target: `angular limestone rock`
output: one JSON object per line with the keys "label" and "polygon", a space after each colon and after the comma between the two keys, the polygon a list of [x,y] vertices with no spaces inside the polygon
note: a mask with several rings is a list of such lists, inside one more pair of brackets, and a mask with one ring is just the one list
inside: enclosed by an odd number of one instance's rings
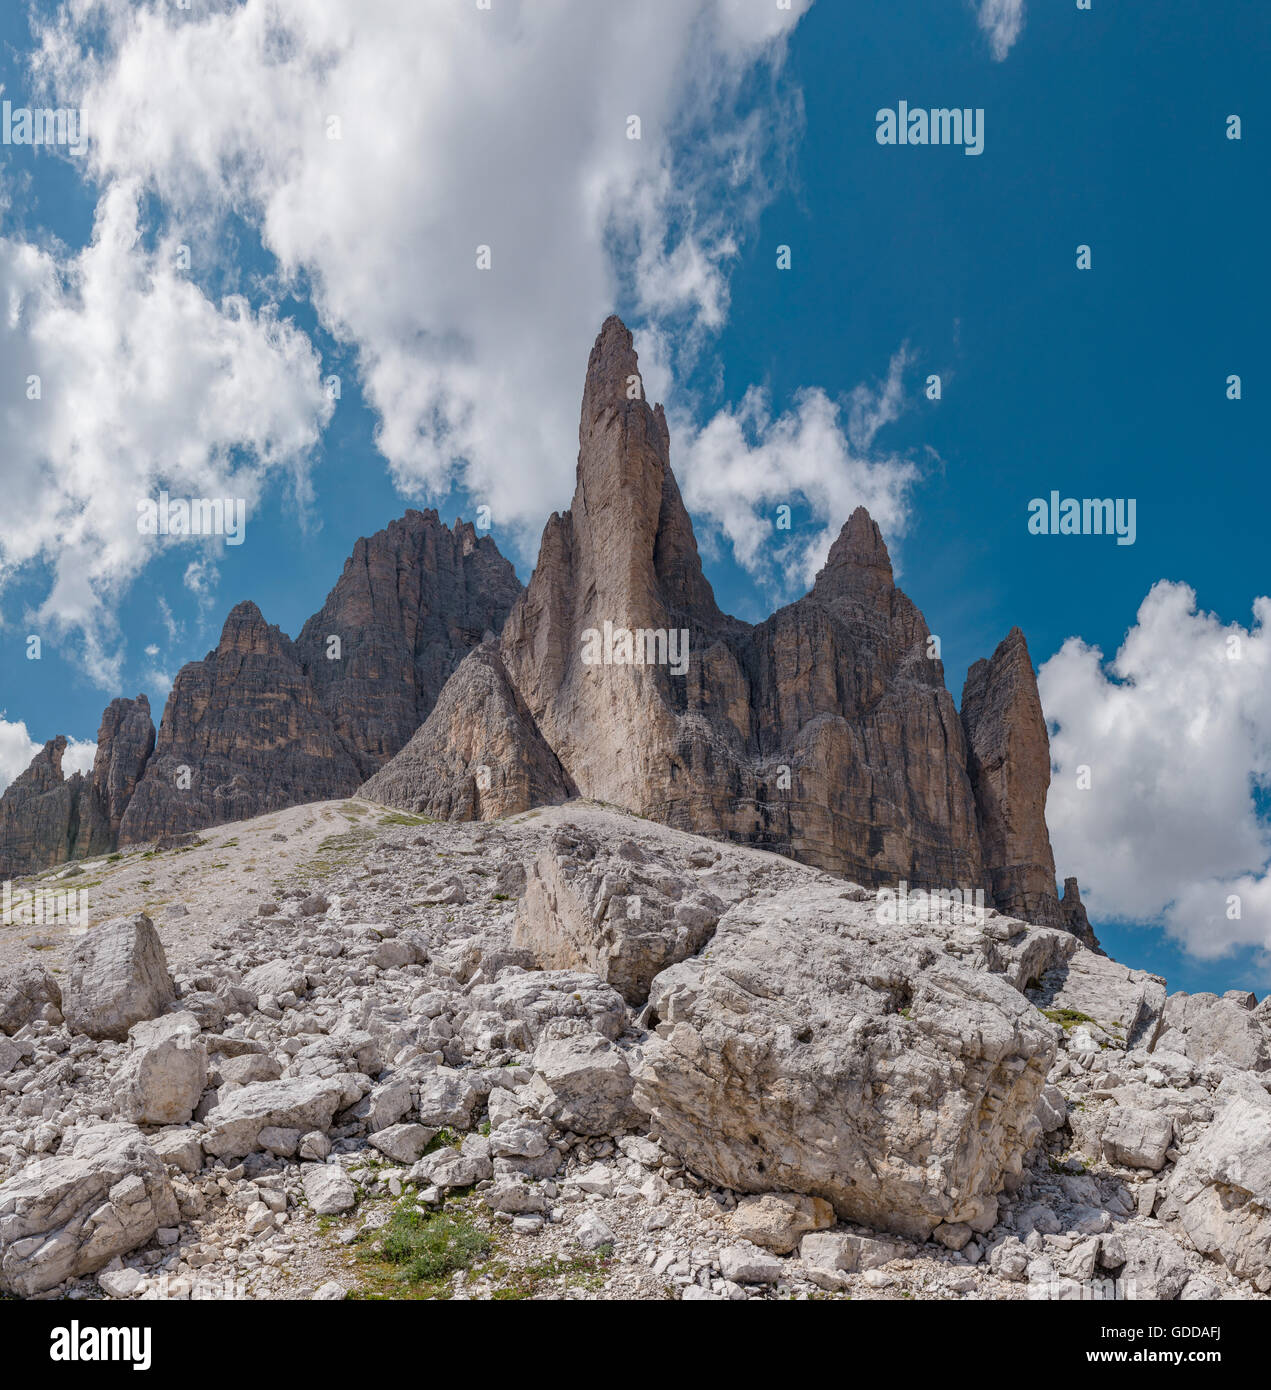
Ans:
{"label": "angular limestone rock", "polygon": [[1201,1252],[1219,1257],[1236,1276],[1252,1280],[1261,1292],[1271,1291],[1271,1096],[1249,1087],[1246,1094],[1229,1102],[1199,1140],[1178,1164],[1160,1215],[1165,1220],[1176,1219],[1192,1244]]}
{"label": "angular limestone rock", "polygon": [[25,966],[0,977],[0,1033],[12,1035],[33,1018],[40,1017],[47,1008],[61,1009],[61,990],[54,976],[39,966]]}
{"label": "angular limestone rock", "polygon": [[328,1129],[345,1090],[343,1081],[304,1078],[251,1083],[233,1092],[206,1115],[207,1130],[202,1139],[204,1151],[213,1156],[229,1159],[242,1157],[257,1150],[261,1130],[267,1127],[297,1129],[303,1134]]}
{"label": "angular limestone rock", "polygon": [[726,904],[711,892],[676,882],[661,859],[652,859],[630,838],[615,846],[576,828],[562,827],[530,870],[525,892],[517,906],[513,944],[528,950],[545,969],[578,968],[591,971],[619,991],[628,1004],[639,1006],[646,1000],[651,981],[662,969],[699,951],[709,939]]}
{"label": "angular limestone rock", "polygon": [[872,904],[853,902],[834,884],[820,882],[777,898],[761,895],[730,910],[720,921],[708,952],[672,967],[655,980],[649,1001],[659,1026],[636,1069],[635,1101],[649,1113],[662,1144],[711,1181],[745,1192],[780,1190],[825,1197],[841,1217],[924,1240],[941,1222],[987,1230],[997,1218],[997,1194],[1042,1132],[1036,1111],[1054,1053],[1053,1029],[1003,977],[959,963],[944,945],[971,930],[952,926],[944,940],[933,928],[879,927]]}
{"label": "angular limestone rock", "polygon": [[125,1063],[120,1080],[123,1095],[121,1110],[127,1120],[143,1125],[183,1125],[190,1120],[205,1088],[207,1076],[207,1055],[197,1019],[189,1013],[177,1012],[134,1025],[129,1034],[132,1050]]}
{"label": "angular limestone rock", "polygon": [[1224,1058],[1237,1069],[1261,1072],[1271,1069],[1271,1052],[1267,1038],[1252,1008],[1238,1000],[1209,993],[1189,994],[1179,991],[1166,999],[1156,1048],[1179,1053],[1199,1063],[1210,1063]]}
{"label": "angular limestone rock", "polygon": [[175,999],[175,990],[158,933],[148,917],[140,913],[136,917],[115,919],[90,929],[68,957],[62,988],[62,1009],[68,1029],[100,1039],[125,1040],[133,1024],[156,1017]]}
{"label": "angular limestone rock", "polygon": [[32,1160],[17,1176],[0,1185],[0,1289],[25,1297],[50,1289],[67,1279],[90,1273],[149,1240],[159,1226],[175,1226],[179,1220],[177,1204],[163,1163],[138,1129],[130,1125],[102,1124],[69,1131],[57,1157]]}
{"label": "angular limestone rock", "polygon": [[1048,734],[1026,641],[1019,627],[1014,627],[988,660],[977,661],[969,670],[963,689],[961,715],[967,743],[968,765],[975,794],[981,839],[995,906],[1011,916],[1045,925],[1064,925],[1055,891],[1055,866],[1045,820],[1045,806],[1051,772]]}

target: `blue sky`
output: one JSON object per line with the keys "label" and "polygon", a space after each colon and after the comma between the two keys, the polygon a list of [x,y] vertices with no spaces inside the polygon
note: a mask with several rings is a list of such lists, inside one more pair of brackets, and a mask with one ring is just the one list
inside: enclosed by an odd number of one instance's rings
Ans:
{"label": "blue sky", "polygon": [[[615,148],[609,214],[628,240],[551,226],[539,246],[525,205],[507,212],[522,240],[494,237],[497,279],[478,285],[451,252],[482,238],[464,196],[497,226],[500,186],[444,165],[415,187],[406,146],[398,203],[419,202],[397,230],[367,206],[367,248],[350,251],[361,188],[343,165],[297,187],[290,168],[186,186],[183,135],[106,139],[90,161],[0,145],[0,235],[66,268],[90,241],[100,201],[114,188],[136,200],[137,256],[160,258],[187,237],[209,324],[230,292],[289,321],[305,345],[277,362],[252,326],[226,341],[260,353],[261,371],[307,377],[296,403],[264,406],[210,406],[230,421],[217,466],[232,473],[293,424],[302,443],[261,469],[245,545],[205,552],[187,545],[127,562],[94,557],[101,607],[48,605],[58,556],[47,547],[15,566],[21,536],[0,534],[1,711],[37,743],[60,732],[91,740],[106,700],[146,689],[157,707],[164,680],[214,645],[224,613],[246,596],[292,636],[326,596],[356,538],[427,502],[449,519],[495,501],[495,539],[527,578],[543,519],[569,500],[577,406],[590,336],[613,308],[636,330],[650,387],[666,382],[673,451],[721,606],[753,621],[805,589],[809,567],[854,500],[874,500],[907,591],[940,637],[950,688],[1017,623],[1027,635],[1050,717],[1062,726],[1051,815],[1060,875],[1076,872],[1110,953],[1189,989],[1267,986],[1271,923],[1265,795],[1271,708],[1252,602],[1271,588],[1266,572],[1267,69],[1271,14],[1261,3],[1026,4],[1019,34],[999,61],[969,2],[818,3],[772,39],[749,17],[718,24],[705,108],[686,111],[665,69],[677,52],[685,75],[710,58],[701,30],[637,33],[593,109],[649,112],[639,152]],[[800,420],[809,388],[838,404],[844,440],[852,399],[884,408],[878,426],[823,456],[830,492],[788,495],[804,535],[734,550],[739,513],[715,474],[708,422],[732,417],[752,390],[765,390],[769,421],[748,429],[754,471],[772,464],[773,419]],[[395,364],[429,360],[425,337],[465,330],[471,317],[476,423],[454,448],[471,464],[445,465],[446,444],[393,433],[392,421],[418,404]],[[874,112],[899,102],[984,109],[984,151],[878,145]],[[1028,534],[1026,504],[1051,493],[1137,499],[1137,540]],[[545,116],[541,197],[604,179],[607,158],[553,134]],[[24,5],[0,12],[0,84],[16,105],[38,90]],[[530,124],[562,96],[549,71],[535,76],[534,46],[565,43],[544,27],[512,74]],[[490,345],[528,319],[527,343],[544,342],[539,379],[524,386]],[[1137,657],[1119,677],[1064,642],[1077,637],[1110,660],[1138,621]],[[76,444],[41,436],[29,455],[42,469],[75,468]],[[114,0],[104,5],[105,55],[140,39]],[[44,75],[71,88],[94,77],[71,44]],[[84,109],[136,109],[124,80],[99,86]],[[6,395],[9,487],[33,486],[13,462],[21,405]],[[1247,630],[1240,664],[1208,663],[1233,623]],[[642,165],[628,177],[622,159],[655,157],[676,193],[664,199]],[[1199,611],[1168,589],[1146,619],[1138,611],[1159,580],[1192,587]],[[205,104],[193,119],[216,124],[221,153],[247,138]],[[476,38],[452,27],[436,38],[459,69]],[[335,372],[341,397],[326,419],[312,386]],[[17,335],[2,359],[15,372],[40,338]],[[130,438],[127,402],[96,415]],[[48,633],[41,661],[23,659],[28,631]],[[121,474],[106,458],[92,486],[103,496]],[[1243,903],[1238,924],[1212,911],[1235,891]],[[1093,767],[1093,792],[1070,791],[1078,763]],[[192,384],[171,410],[210,409]],[[238,6],[216,4],[191,21],[212,26]],[[770,518],[773,498],[756,494],[745,518]],[[754,161],[732,178],[722,149]],[[498,395],[516,405],[512,428],[498,417]],[[1242,375],[1243,399],[1227,400],[1228,374]],[[115,344],[132,373],[143,348]],[[69,373],[58,405],[80,408]],[[1229,114],[1241,115],[1243,139],[1225,138]],[[923,392],[930,373],[943,381],[938,403]],[[415,127],[426,162],[429,110]],[[779,244],[791,247],[791,270],[775,268]],[[1081,243],[1091,246],[1092,270],[1075,267]],[[165,481],[165,460],[156,457],[145,478]]]}

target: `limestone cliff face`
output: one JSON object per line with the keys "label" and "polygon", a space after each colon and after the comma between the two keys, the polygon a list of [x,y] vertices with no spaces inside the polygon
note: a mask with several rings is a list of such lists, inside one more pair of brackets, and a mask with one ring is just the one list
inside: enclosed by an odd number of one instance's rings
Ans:
{"label": "limestone cliff face", "polygon": [[755,627],[722,614],[702,570],[691,523],[672,471],[665,413],[646,401],[630,332],[610,317],[590,353],[581,409],[576,487],[570,509],[547,520],[533,577],[525,590],[490,540],[416,510],[356,547],[326,602],[293,643],[248,602],[233,610],[216,649],[178,674],[152,753],[145,700],[117,702],[105,713],[93,777],[63,783],[56,740],[0,800],[0,861],[12,872],[352,791],[438,818],[495,818],[574,795],[605,801],[679,828],[762,846],[872,887],[904,880],[916,888],[985,888],[1002,911],[1088,935],[1075,885],[1060,907],[1044,811],[1050,770],[1047,734],[1027,647],[1018,629],[969,673],[959,716],[918,608],[898,589],[880,530],[862,508],[847,520],[810,592]]}
{"label": "limestone cliff face", "polygon": [[[569,512],[549,518],[530,585],[513,610],[499,644],[506,668],[546,740],[583,794],[673,821],[678,795],[697,796],[687,782],[671,787],[685,768],[677,750],[682,716],[692,708],[694,678],[671,673],[668,644],[687,628],[689,651],[725,632],[745,633],[745,625],[723,618],[701,569],[691,526],[669,466],[669,438],[663,413],[645,402],[630,333],[616,317],[608,319],[591,351],[581,413],[576,491]],[[664,660],[649,664],[644,639],[624,653],[622,633],[653,633]]]}
{"label": "limestone cliff face", "polygon": [[[889,557],[877,526],[861,507],[848,518],[809,594],[756,627],[751,640],[752,701],[757,735],[753,753],[765,762],[761,797],[767,820],[762,840],[803,860],[872,886],[903,878],[916,885],[977,887],[985,877],[961,726],[939,662],[928,655],[929,631],[919,611],[894,583]],[[789,792],[771,778],[773,764],[789,768]]]}
{"label": "limestone cliff face", "polygon": [[116,847],[123,817],[155,747],[155,732],[147,697],[142,693],[134,699],[114,699],[104,712],[98,734],[93,771],[80,793],[78,817],[79,825],[74,857],[88,857],[108,852]]}
{"label": "limestone cliff face", "polygon": [[255,815],[305,801],[346,795],[360,782],[359,770],[313,691],[293,645],[278,628],[267,624],[255,603],[243,602],[230,611],[217,647],[202,660],[183,667],[174,682],[153,754],[122,819],[118,843],[126,845]]}
{"label": "limestone cliff face", "polygon": [[410,739],[428,717],[444,684],[464,656],[489,635],[499,631],[522,588],[510,563],[468,523],[445,526],[434,511],[411,511],[377,535],[360,539],[323,608],[308,621],[294,644],[249,601],[231,611],[215,650],[178,672],[157,740],[146,697],[113,701],[103,715],[93,773],[63,781],[60,762],[67,740],[53,740],[0,798],[0,873],[29,873],[63,861],[304,802],[350,794]]}
{"label": "limestone cliff face", "polygon": [[[444,807],[447,814],[502,815],[497,797],[479,803],[467,788],[473,758],[488,764],[496,746],[514,767],[538,757],[541,738],[582,796],[610,802],[677,827],[760,845],[874,887],[905,878],[912,886],[985,888],[998,907],[1055,926],[1077,916],[1060,912],[1044,812],[1050,765],[1046,730],[1026,645],[1018,631],[972,672],[960,717],[920,612],[897,587],[882,533],[862,508],[849,517],[810,593],[754,627],[721,614],[700,564],[693,532],[672,471],[665,416],[644,400],[631,334],[611,317],[591,350],[582,403],[576,488],[571,508],[547,521],[535,573],[504,627],[498,649],[512,694],[500,693],[501,712],[521,702],[529,719],[499,717],[496,736],[477,719],[452,724],[464,701],[446,701],[447,715],[410,760],[395,760],[363,791],[395,805]],[[462,747],[451,777],[443,751],[450,742]]]}
{"label": "limestone cliff face", "polygon": [[488,537],[478,538],[471,524],[459,522],[452,529],[441,523],[435,511],[412,511],[368,539],[360,539],[323,608],[306,622],[295,644],[296,657],[341,741],[365,778],[401,749],[427,719],[444,684],[464,656],[489,633],[498,634],[522,587],[512,567]]}
{"label": "limestone cliff face", "polygon": [[977,661],[968,672],[963,692],[962,714],[986,864],[995,906],[1010,915],[1045,925],[1065,924],[1056,893],[1055,865],[1045,820],[1045,806],[1051,772],[1048,734],[1024,633],[1016,626],[998,646],[991,659]]}
{"label": "limestone cliff face", "polygon": [[1063,895],[1059,905],[1065,929],[1075,936],[1088,948],[1100,955],[1106,955],[1099,943],[1090,924],[1085,907],[1081,900],[1077,878],[1069,876],[1065,879]]}
{"label": "limestone cliff face", "polygon": [[63,756],[68,743],[62,735],[48,742],[25,771],[0,795],[0,878],[43,870],[71,859],[104,853],[114,848],[120,820],[154,745],[155,733],[145,695],[132,699],[116,699],[105,709],[99,730],[93,770],[88,776],[78,772],[64,779]]}

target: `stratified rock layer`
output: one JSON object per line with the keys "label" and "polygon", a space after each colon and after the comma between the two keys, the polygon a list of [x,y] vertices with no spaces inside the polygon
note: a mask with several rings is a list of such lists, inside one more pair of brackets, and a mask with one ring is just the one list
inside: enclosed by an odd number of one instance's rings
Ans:
{"label": "stratified rock layer", "polygon": [[75,842],[75,819],[82,780],[78,774],[70,780],[63,778],[62,761],[68,742],[63,735],[47,742],[25,771],[11,783],[0,800],[0,878],[62,863],[69,857]]}
{"label": "stratified rock layer", "polygon": [[457,522],[452,529],[441,523],[435,511],[412,511],[368,539],[360,539],[322,609],[307,621],[295,643],[296,657],[339,739],[365,779],[400,750],[427,719],[442,688],[463,657],[489,634],[498,634],[522,587],[513,569],[489,537],[478,537],[471,523]]}
{"label": "stratified rock layer", "polygon": [[[350,794],[420,729],[448,678],[469,651],[500,629],[521,588],[511,564],[468,523],[445,526],[434,511],[411,511],[378,534],[359,540],[328,600],[293,643],[249,601],[231,610],[215,650],[180,669],[156,737],[146,696],[113,701],[103,714],[93,772],[63,779],[64,738],[52,739],[0,799],[0,876],[35,872],[64,862],[305,802]],[[521,797],[549,796],[553,786],[533,769]]]}
{"label": "stratified rock layer", "polygon": [[242,819],[310,799],[347,795],[359,782],[358,768],[338,738],[333,723],[321,707],[291,643],[277,627],[267,624],[255,603],[245,602],[231,610],[217,647],[201,661],[183,666],[174,683],[153,755],[121,822],[119,844],[139,843],[225,821]]}
{"label": "stratified rock layer", "polygon": [[80,792],[78,837],[73,857],[89,857],[111,851],[116,847],[123,818],[155,747],[156,734],[147,697],[141,693],[135,700],[114,699],[104,712],[97,737],[96,751],[91,779]]}
{"label": "stratified rock layer", "polygon": [[148,1240],[160,1226],[175,1227],[179,1220],[178,1207],[163,1163],[135,1126],[105,1123],[88,1125],[70,1135],[56,1157],[43,1160],[0,1189],[0,1289],[23,1297],[38,1294],[73,1276],[91,1272]]}

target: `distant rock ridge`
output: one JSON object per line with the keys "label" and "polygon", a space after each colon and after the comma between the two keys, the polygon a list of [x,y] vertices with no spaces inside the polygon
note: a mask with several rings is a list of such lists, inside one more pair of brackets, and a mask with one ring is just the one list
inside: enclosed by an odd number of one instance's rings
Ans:
{"label": "distant rock ridge", "polygon": [[52,740],[0,797],[0,875],[31,873],[66,861],[315,800],[346,796],[404,746],[429,715],[446,680],[468,652],[501,626],[522,587],[511,564],[467,522],[446,526],[435,511],[411,511],[376,535],[358,540],[337,584],[294,642],[247,600],[230,611],[215,649],[178,671],[156,736],[146,697],[113,701],[103,715],[93,773],[62,779],[63,738]]}
{"label": "distant rock ridge", "polygon": [[129,699],[114,699],[103,713],[92,772],[64,778],[63,757],[69,742],[63,735],[47,742],[23,774],[14,780],[0,798],[0,877],[7,877],[106,852],[115,847],[121,820],[154,747],[155,734],[145,694]]}
{"label": "distant rock ridge", "polygon": [[177,674],[155,742],[144,697],[107,710],[92,778],[62,782],[56,739],[0,799],[0,865],[10,874],[300,803],[354,793],[440,819],[494,819],[580,794],[683,829],[771,849],[870,887],[980,888],[1002,912],[1093,938],[1074,883],[1061,905],[1044,811],[1050,772],[1048,736],[1027,645],[1018,628],[968,673],[959,714],[922,614],[896,585],[884,538],[864,507],[848,517],[809,593],[753,626],[718,609],[671,465],[666,414],[646,401],[632,336],[618,317],[609,317],[592,346],[583,393],[575,493],[569,510],[549,517],[527,589],[491,540],[463,521],[447,528],[433,511],[412,511],[356,546],[323,607],[292,642],[248,601],[231,611],[216,649]]}

